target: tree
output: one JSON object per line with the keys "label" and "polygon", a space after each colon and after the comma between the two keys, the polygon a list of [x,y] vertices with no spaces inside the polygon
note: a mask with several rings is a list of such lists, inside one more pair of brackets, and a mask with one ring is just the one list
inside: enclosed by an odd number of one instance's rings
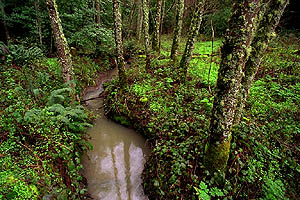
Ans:
{"label": "tree", "polygon": [[123,51],[122,32],[122,23],[120,9],[120,0],[113,0],[113,4],[114,22],[115,40],[116,44],[117,58],[117,63],[119,74],[119,83],[121,90],[124,89],[126,82],[125,64],[124,62]]}
{"label": "tree", "polygon": [[237,102],[237,108],[236,110],[234,124],[239,124],[243,109],[245,105],[248,95],[250,89],[254,78],[261,63],[263,55],[267,47],[270,40],[272,40],[275,35],[275,29],[277,26],[283,13],[283,12],[289,1],[285,0],[283,1],[271,1],[270,5],[265,5],[263,9],[266,10],[267,14],[263,16],[258,28],[257,33],[253,40],[252,48],[252,52],[248,60],[245,65],[244,75],[242,79],[241,86]]}
{"label": "tree", "polygon": [[[230,147],[232,135],[232,127],[234,123],[235,112],[241,85],[242,78],[245,67],[251,52],[251,47],[253,39],[256,34],[258,39],[265,44],[265,37],[258,37],[260,30],[263,26],[269,26],[275,22],[273,21],[262,21],[260,24],[260,16],[264,16],[264,18],[269,19],[271,14],[271,10],[282,13],[285,6],[280,6],[275,9],[270,7],[269,12],[262,14],[264,11],[263,7],[266,2],[262,0],[243,0],[241,1],[235,1],[233,8],[233,13],[229,21],[229,28],[226,33],[225,40],[221,50],[222,55],[221,60],[217,83],[216,93],[214,101],[210,126],[210,136],[205,148],[204,165],[210,170],[225,170],[229,156]],[[274,3],[282,5],[288,1],[286,0],[271,0],[271,5]],[[273,34],[268,32],[265,34]]]}
{"label": "tree", "polygon": [[141,41],[142,32],[143,20],[143,13],[142,4],[142,0],[138,0],[137,3],[138,1],[137,5],[138,3],[138,11],[137,26],[137,37],[138,41]]}
{"label": "tree", "polygon": [[1,1],[3,0],[0,0],[1,13],[2,17],[2,22],[3,24],[6,37],[7,43],[8,44],[10,40],[10,37],[8,29],[7,24],[6,14],[4,8],[5,6],[3,2]]}
{"label": "tree", "polygon": [[96,24],[100,27],[101,22],[100,15],[100,5],[99,0],[95,0],[96,15]]}
{"label": "tree", "polygon": [[162,4],[162,0],[157,0],[156,16],[155,19],[155,29],[153,35],[153,39],[152,46],[153,50],[159,53],[160,51],[159,43],[160,31],[161,15]]}
{"label": "tree", "polygon": [[35,0],[34,4],[36,12],[36,18],[38,31],[39,37],[40,46],[42,47],[43,43],[42,38],[42,29],[41,20],[40,11],[39,4],[40,4],[39,0]]}
{"label": "tree", "polygon": [[142,0],[143,14],[143,22],[144,32],[145,44],[146,62],[146,68],[149,68],[150,66],[150,44],[149,37],[150,39],[149,32],[149,1],[147,0]]}
{"label": "tree", "polygon": [[[64,35],[63,30],[57,9],[56,0],[46,0],[48,11],[55,40],[58,53],[58,57],[60,61],[62,68],[63,81],[68,82],[73,81],[73,71],[72,60],[69,47],[68,46],[67,41]],[[73,83],[70,85],[74,88],[75,88],[75,84]]]}
{"label": "tree", "polygon": [[171,51],[171,55],[170,56],[172,60],[175,60],[176,57],[178,52],[179,42],[181,34],[182,28],[183,19],[184,5],[184,0],[177,0],[176,7],[177,14],[176,15],[176,20],[173,37],[173,42]]}
{"label": "tree", "polygon": [[192,54],[194,49],[194,45],[196,37],[200,28],[201,23],[204,10],[204,7],[206,0],[199,0],[199,1],[194,12],[191,22],[188,35],[188,40],[187,40],[184,53],[180,62],[179,69],[179,77],[181,82],[185,82],[188,68]]}

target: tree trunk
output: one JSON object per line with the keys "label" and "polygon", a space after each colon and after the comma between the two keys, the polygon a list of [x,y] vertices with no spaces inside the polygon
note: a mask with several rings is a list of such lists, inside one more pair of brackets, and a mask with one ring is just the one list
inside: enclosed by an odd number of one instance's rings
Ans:
{"label": "tree trunk", "polygon": [[[57,9],[56,1],[54,0],[46,0],[49,15],[53,32],[56,45],[58,53],[58,57],[60,61],[62,67],[62,71],[63,79],[66,82],[72,81],[74,80],[73,73],[72,59],[71,56],[67,41],[64,35],[61,23]],[[75,83],[73,82],[71,84],[71,88],[75,88]]]}
{"label": "tree trunk", "polygon": [[142,32],[143,22],[143,14],[142,3],[141,1],[143,0],[138,0],[138,12],[137,27],[137,37],[138,41],[141,41]]}
{"label": "tree trunk", "polygon": [[144,31],[145,45],[146,63],[146,68],[147,70],[150,66],[150,46],[149,25],[149,1],[147,0],[142,0],[143,14],[143,23]]}
{"label": "tree trunk", "polygon": [[3,24],[6,37],[7,43],[8,44],[10,40],[10,37],[7,25],[6,18],[6,14],[4,8],[4,2],[3,4],[2,0],[0,0],[1,11],[3,18],[2,22]]}
{"label": "tree trunk", "polygon": [[245,65],[244,76],[242,79],[241,86],[238,98],[234,124],[239,124],[243,109],[247,100],[248,94],[252,84],[254,78],[261,63],[263,56],[268,44],[273,38],[275,35],[274,33],[277,26],[285,8],[289,1],[290,0],[279,1],[281,0],[272,0],[271,3],[266,5],[263,9],[266,10],[265,14],[263,15],[258,28],[257,34],[253,40],[252,47],[252,51],[250,57]]}
{"label": "tree trunk", "polygon": [[241,83],[243,71],[246,61],[247,61],[251,51],[251,45],[255,32],[257,24],[257,16],[262,0],[243,0],[241,1],[236,1],[233,7],[233,13],[229,21],[229,28],[225,36],[225,41],[221,50],[222,54],[217,83],[216,93],[214,101],[210,126],[210,134],[208,143],[206,144],[205,151],[204,164],[208,170],[213,170],[211,171],[219,170],[223,171],[226,167],[229,156],[230,146],[232,135],[231,131],[234,119],[237,99]]}
{"label": "tree trunk", "polygon": [[174,29],[173,42],[171,52],[171,59],[175,61],[175,59],[177,56],[179,46],[179,42],[181,35],[183,19],[184,5],[184,0],[177,0],[176,8],[177,12],[176,17],[176,24]]}
{"label": "tree trunk", "polygon": [[96,15],[96,23],[98,26],[99,28],[101,23],[100,14],[100,5],[99,0],[95,0]]}
{"label": "tree trunk", "polygon": [[117,56],[117,63],[119,75],[119,85],[122,91],[125,88],[126,84],[125,61],[124,63],[123,51],[122,32],[122,23],[120,9],[120,0],[113,0],[113,5],[114,21],[115,37]]}
{"label": "tree trunk", "polygon": [[197,5],[192,18],[188,35],[188,40],[187,40],[184,53],[180,62],[179,69],[179,77],[181,82],[185,82],[188,68],[191,58],[194,49],[194,45],[196,37],[200,28],[201,23],[204,10],[204,8],[205,0],[200,0]]}
{"label": "tree trunk", "polygon": [[34,3],[35,8],[36,12],[37,27],[38,29],[39,38],[40,46],[42,47],[43,44],[42,39],[42,29],[41,20],[40,11],[39,4],[40,4],[39,0],[36,0]]}
{"label": "tree trunk", "polygon": [[161,14],[162,4],[162,0],[157,0],[157,8],[155,20],[155,29],[153,35],[153,39],[152,46],[153,50],[159,53],[160,52],[159,45],[160,30]]}
{"label": "tree trunk", "polygon": [[159,41],[159,49],[161,48],[161,44],[162,34],[163,26],[165,14],[166,0],[163,0],[162,5],[162,9],[161,13],[162,11],[161,18],[160,26]]}

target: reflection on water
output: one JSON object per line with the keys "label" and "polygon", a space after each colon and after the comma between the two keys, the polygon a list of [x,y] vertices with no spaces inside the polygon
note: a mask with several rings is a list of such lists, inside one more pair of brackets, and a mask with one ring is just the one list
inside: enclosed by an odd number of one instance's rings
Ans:
{"label": "reflection on water", "polygon": [[[145,162],[146,156],[149,152],[144,138],[132,130],[124,127],[106,119],[103,115],[103,110],[101,109],[95,112],[100,114],[100,116],[95,123],[95,126],[88,131],[91,137],[90,141],[93,146],[93,150],[89,151],[83,158],[84,172],[83,172],[88,181],[88,191],[94,199],[109,200],[143,200],[148,199],[143,192],[141,175]],[[94,110],[102,106],[102,100],[98,99],[97,100],[89,101],[89,107]]]}

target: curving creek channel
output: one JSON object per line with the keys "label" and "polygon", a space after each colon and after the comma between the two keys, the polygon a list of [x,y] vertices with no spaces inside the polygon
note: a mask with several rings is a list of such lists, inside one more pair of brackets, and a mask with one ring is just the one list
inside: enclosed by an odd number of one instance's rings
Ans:
{"label": "curving creek channel", "polygon": [[108,119],[104,116],[103,99],[98,97],[103,91],[103,83],[112,79],[116,76],[118,70],[114,69],[105,73],[101,74],[98,80],[97,87],[88,88],[84,95],[84,99],[89,109],[93,110],[98,115],[93,127],[88,130],[88,133],[90,137],[90,142],[93,146],[93,150],[87,152],[83,157],[83,174],[86,178],[88,183],[88,191],[92,198],[96,200],[144,200],[149,199],[144,194],[142,184],[141,174],[148,154],[149,154],[149,149],[144,138],[133,130],[120,125]]}

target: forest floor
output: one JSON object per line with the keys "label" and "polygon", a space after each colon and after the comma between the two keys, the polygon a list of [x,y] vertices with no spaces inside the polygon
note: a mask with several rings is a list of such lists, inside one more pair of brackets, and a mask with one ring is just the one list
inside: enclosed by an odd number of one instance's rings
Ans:
{"label": "forest floor", "polygon": [[[93,114],[78,103],[71,100],[72,91],[69,86],[63,83],[61,68],[56,58],[46,58],[40,55],[36,55],[37,50],[33,48],[15,51],[11,49],[22,49],[21,46],[14,45],[10,47],[11,53],[4,63],[0,65],[1,76],[0,81],[0,128],[0,199],[17,199],[21,200],[28,199],[80,199],[87,194],[86,183],[80,174],[81,164],[81,154],[90,147],[87,141],[86,131],[93,119]],[[88,85],[94,85],[97,73],[108,69],[109,65],[104,64],[98,65],[91,59],[85,57],[73,56],[75,77],[77,85],[76,93],[80,94]]]}
{"label": "forest floor", "polygon": [[[251,89],[241,123],[234,127],[234,131],[228,167],[226,171],[225,178],[220,180],[220,175],[212,174],[204,170],[202,163],[204,148],[207,138],[211,112],[213,104],[213,94],[217,79],[218,66],[220,61],[219,48],[222,40],[215,41],[213,62],[209,82],[208,75],[210,65],[211,41],[198,41],[195,46],[194,55],[190,65],[186,84],[180,84],[177,80],[177,64],[168,59],[172,41],[167,37],[162,42],[161,56],[152,60],[150,69],[145,70],[144,56],[138,54],[131,64],[132,68],[128,70],[128,86],[122,94],[118,92],[117,80],[112,81],[106,88],[106,111],[112,119],[124,125],[133,127],[145,135],[151,145],[152,152],[143,171],[144,187],[146,193],[150,199],[208,199],[212,198],[231,199],[299,199],[300,165],[300,60],[299,50],[300,46],[300,40],[293,34],[278,37],[270,44]],[[180,46],[181,55],[184,49],[184,41]]]}

